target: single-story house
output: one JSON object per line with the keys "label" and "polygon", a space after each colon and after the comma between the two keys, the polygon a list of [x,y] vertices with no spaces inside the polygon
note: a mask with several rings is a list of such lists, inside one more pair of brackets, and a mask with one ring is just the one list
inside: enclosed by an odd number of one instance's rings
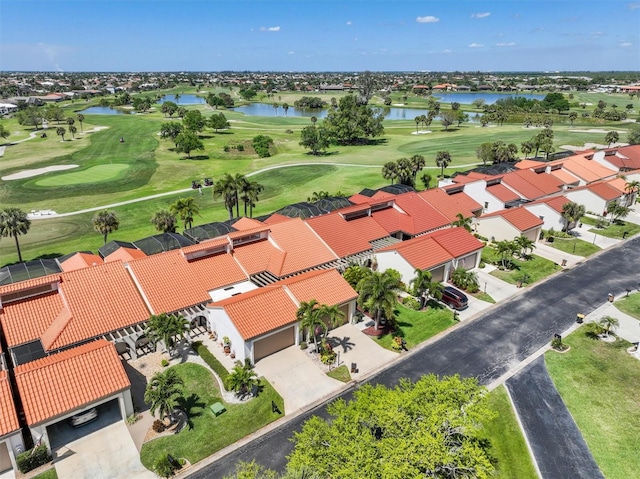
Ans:
{"label": "single-story house", "polygon": [[585,206],[586,210],[598,215],[603,214],[608,210],[610,205],[620,202],[624,194],[614,187],[604,182],[597,182],[582,187],[576,188],[566,192],[566,197],[572,201]]}
{"label": "single-story house", "polygon": [[517,207],[503,210],[488,214],[476,219],[475,227],[477,232],[491,241],[513,240],[515,238],[523,235],[533,241],[537,241],[540,235],[542,227],[544,223],[539,217],[522,207]]}
{"label": "single-story house", "polygon": [[[554,196],[556,197],[546,198],[530,203],[523,205],[524,208],[540,218],[543,222],[542,229],[548,230],[552,228],[557,231],[565,229],[566,223],[562,215],[562,210],[564,205],[571,201],[565,196]],[[569,225],[572,227],[575,225]]]}

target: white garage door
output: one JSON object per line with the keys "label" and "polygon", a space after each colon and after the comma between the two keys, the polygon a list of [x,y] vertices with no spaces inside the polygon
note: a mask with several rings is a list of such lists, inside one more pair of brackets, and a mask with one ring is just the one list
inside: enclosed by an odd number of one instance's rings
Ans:
{"label": "white garage door", "polygon": [[444,276],[445,270],[445,265],[443,265],[430,271],[432,275],[432,281],[437,282],[441,282],[445,280]]}

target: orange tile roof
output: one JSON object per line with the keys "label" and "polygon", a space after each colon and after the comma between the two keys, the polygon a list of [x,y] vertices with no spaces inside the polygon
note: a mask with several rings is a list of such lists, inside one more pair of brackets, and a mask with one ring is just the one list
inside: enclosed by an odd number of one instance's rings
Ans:
{"label": "orange tile roof", "polygon": [[146,257],[146,254],[142,250],[124,247],[120,247],[115,251],[104,258],[105,262],[119,261],[126,262],[135,259]]}
{"label": "orange tile roof", "polygon": [[[276,248],[268,239],[261,240],[241,245],[234,247],[233,251],[233,255],[244,270],[250,275],[266,271],[270,271],[278,277],[281,267],[277,264],[281,264],[284,256],[284,253]],[[274,271],[269,268],[274,268]]]}
{"label": "orange tile roof", "polygon": [[365,195],[363,195],[359,193],[358,193],[348,197],[349,201],[357,205],[364,204],[369,204],[372,200],[372,198]]}
{"label": "orange tile roof", "polygon": [[5,294],[12,293],[29,289],[34,288],[48,284],[54,283],[60,281],[60,273],[58,273],[49,275],[27,280],[0,286],[0,296]]}
{"label": "orange tile roof", "polygon": [[155,314],[166,312],[172,312],[211,300],[209,291],[246,280],[246,275],[230,254],[222,253],[190,261],[187,261],[180,250],[173,250],[129,262],[129,267],[141,288]]}
{"label": "orange tile roof", "polygon": [[296,322],[296,315],[298,307],[283,287],[266,286],[247,293],[242,294],[208,305],[212,309],[223,308],[244,340],[248,340]]}
{"label": "orange tile roof", "polygon": [[579,183],[580,179],[562,168],[550,171],[551,175],[557,178],[565,184],[570,185]]}
{"label": "orange tile roof", "polygon": [[323,215],[305,220],[306,222],[314,231],[329,247],[337,256],[341,258],[372,249],[370,244],[366,239],[362,237],[357,229],[352,223],[345,220],[341,215],[333,214]]}
{"label": "orange tile roof", "polygon": [[0,319],[7,342],[9,348],[38,339],[54,321],[64,308],[61,296],[56,292],[51,292],[43,295],[3,305],[3,307],[0,311]]}
{"label": "orange tile roof", "polygon": [[598,182],[586,186],[586,190],[587,189],[606,201],[614,200],[622,196],[622,192],[619,191],[614,187],[608,184],[609,183]]}
{"label": "orange tile roof", "polygon": [[516,162],[514,166],[518,169],[536,169],[541,167],[546,166],[546,163],[538,161],[528,159],[524,159],[517,162]]}
{"label": "orange tile roof", "polygon": [[495,184],[497,185],[488,186],[486,189],[487,192],[494,196],[498,199],[503,203],[516,200],[520,198],[520,196],[505,186],[501,184]]}
{"label": "orange tile roof", "polygon": [[556,196],[549,198],[544,198],[540,200],[526,204],[524,207],[543,203],[547,205],[558,213],[562,213],[562,211],[564,204],[572,202],[565,196],[561,195],[562,196]]}
{"label": "orange tile roof", "polygon": [[186,255],[197,252],[210,250],[219,247],[231,245],[230,244],[229,238],[226,236],[219,237],[205,240],[199,243],[181,248],[181,251]]}
{"label": "orange tile roof", "polygon": [[359,204],[346,207],[338,209],[337,212],[343,215],[346,215],[351,213],[362,212],[366,212],[370,207],[371,206],[367,203],[361,203],[363,204]]}
{"label": "orange tile roof", "polygon": [[618,191],[623,194],[626,194],[626,187],[627,181],[622,178],[618,177],[611,180],[609,180],[605,183],[614,188]]}
{"label": "orange tile roof", "polygon": [[271,237],[282,251],[286,253],[279,276],[283,276],[305,270],[337,259],[336,255],[329,250],[304,221],[299,218],[295,218],[290,221],[275,224],[271,226]]}
{"label": "orange tile roof", "polygon": [[403,214],[394,209],[388,209],[373,213],[373,217],[390,233],[397,231],[402,231],[411,235],[415,235],[437,229],[450,224],[446,216],[442,214],[432,206],[424,201],[416,192],[410,192],[395,197],[395,204],[407,214]]}
{"label": "orange tile roof", "polygon": [[1,437],[12,432],[20,430],[20,426],[18,421],[13,396],[10,385],[7,371],[0,371],[0,437]]}
{"label": "orange tile roof", "polygon": [[230,232],[225,235],[230,239],[234,239],[246,237],[255,234],[268,232],[271,229],[269,225],[262,224],[256,227],[249,229],[242,230]]}
{"label": "orange tile roof", "polygon": [[618,172],[605,167],[593,160],[589,160],[581,156],[575,156],[567,159],[562,164],[564,169],[588,183],[613,176]]}
{"label": "orange tile roof", "polygon": [[429,235],[425,235],[382,248],[377,252],[396,251],[414,268],[424,270],[430,269],[445,263],[452,259],[452,255],[448,252],[436,241]]}
{"label": "orange tile roof", "polygon": [[243,230],[252,229],[258,227],[264,226],[265,224],[255,219],[244,217],[242,217],[231,226],[237,230]]}
{"label": "orange tile roof", "polygon": [[520,170],[505,174],[502,178],[502,182],[520,194],[522,197],[533,200],[560,191],[561,182],[556,178],[545,173],[538,174],[530,170]]}
{"label": "orange tile roof", "polygon": [[88,267],[91,266],[104,263],[103,259],[98,255],[82,253],[78,252],[60,264],[61,269],[66,272]]}
{"label": "orange tile roof", "polygon": [[462,227],[456,227],[454,228],[448,228],[426,235],[433,239],[449,253],[454,258],[458,258],[470,254],[483,248],[485,245]]}
{"label": "orange tile roof", "polygon": [[82,407],[85,407],[96,401],[130,388],[131,385],[114,345],[104,340],[99,340],[15,367],[16,382],[23,405],[27,424],[35,425]]}
{"label": "orange tile roof", "polygon": [[440,188],[434,188],[434,189],[422,191],[417,195],[447,218],[450,223],[457,220],[457,215],[461,214],[466,218],[474,216],[472,211],[477,210],[482,208],[482,206],[463,192],[456,193],[450,195]]}
{"label": "orange tile roof", "polygon": [[312,271],[283,280],[273,284],[273,286],[282,285],[286,285],[298,302],[307,302],[315,298],[320,304],[335,305],[343,304],[358,297],[358,293],[351,287],[335,269],[328,270]]}
{"label": "orange tile roof", "polygon": [[265,220],[264,223],[268,225],[272,225],[278,223],[289,221],[293,218],[290,218],[290,217],[276,213],[274,213]]}
{"label": "orange tile roof", "polygon": [[389,234],[371,215],[359,218],[348,221],[357,229],[359,235],[364,239],[369,242],[389,236]]}
{"label": "orange tile roof", "polygon": [[503,218],[515,227],[522,232],[524,232],[542,225],[543,221],[537,216],[527,210],[527,209],[520,207],[497,211],[480,217],[480,219],[487,217],[493,217],[497,216]]}

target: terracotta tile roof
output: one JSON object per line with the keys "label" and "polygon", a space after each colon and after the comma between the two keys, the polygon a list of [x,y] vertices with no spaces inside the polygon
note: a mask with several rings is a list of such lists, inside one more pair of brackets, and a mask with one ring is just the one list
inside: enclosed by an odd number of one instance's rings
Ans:
{"label": "terracotta tile roof", "polygon": [[452,178],[454,185],[448,185],[444,186],[444,190],[455,187],[459,187],[462,184],[466,184],[482,180],[485,178],[479,178],[475,176],[471,176],[463,174],[459,174]]}
{"label": "terracotta tile roof", "polygon": [[520,196],[508,188],[501,184],[495,184],[497,185],[488,186],[486,189],[487,192],[494,196],[498,199],[503,203],[516,200],[520,198]]}
{"label": "terracotta tile roof", "polygon": [[449,261],[453,258],[451,254],[445,250],[442,246],[429,235],[425,235],[388,246],[377,251],[377,252],[396,251],[414,268],[424,270],[433,268]]}
{"label": "terracotta tile roof", "polygon": [[380,201],[381,200],[392,199],[396,197],[397,196],[393,194],[388,192],[378,190],[370,199],[370,203],[375,203]]}
{"label": "terracotta tile roof", "polygon": [[[251,275],[266,271],[270,271],[277,276],[279,276],[282,260],[285,254],[279,250],[267,239],[257,241],[234,247],[232,254],[248,275]],[[269,268],[274,268],[274,271]]]}
{"label": "terracotta tile roof", "polygon": [[364,239],[369,242],[389,236],[389,234],[371,215],[359,218],[348,221],[357,229],[359,235]]}
{"label": "terracotta tile roof", "polygon": [[535,169],[540,168],[546,166],[546,163],[528,159],[524,159],[515,163],[515,167],[518,169]]}
{"label": "terracotta tile roof", "polygon": [[561,183],[558,179],[545,173],[538,174],[530,170],[521,170],[505,174],[502,178],[502,183],[508,186],[527,199],[533,200],[551,194],[559,192]]}
{"label": "terracotta tile roof", "polygon": [[558,179],[564,183],[568,185],[579,184],[580,179],[562,168],[550,171],[550,174]]}
{"label": "terracotta tile roof", "polygon": [[29,425],[35,425],[60,415],[88,405],[96,401],[130,388],[130,382],[113,344],[102,339],[16,367],[15,372],[17,386],[23,404],[26,420]]}
{"label": "terracotta tile roof", "polygon": [[417,194],[431,206],[435,208],[438,212],[445,216],[450,223],[457,220],[457,214],[461,214],[466,218],[474,216],[473,211],[482,209],[482,206],[463,192],[455,193],[450,195],[440,188],[436,188],[423,191]]}
{"label": "terracotta tile roof", "polygon": [[558,213],[562,213],[562,211],[564,204],[572,202],[566,196],[560,195],[562,196],[557,196],[549,198],[545,198],[528,204],[523,206],[526,207],[532,205],[543,203],[547,205]]}
{"label": "terracotta tile roof", "polygon": [[[392,228],[398,229],[387,229],[381,222],[381,225],[391,233],[395,231],[402,231],[411,235],[416,235],[443,227],[449,225],[450,221],[442,214],[432,206],[424,201],[416,192],[410,192],[395,197],[395,204],[407,214],[402,214],[395,209],[396,213],[392,213],[390,209],[372,213],[377,222],[379,217]],[[397,227],[393,224],[397,221]],[[377,215],[377,213],[382,213],[382,215]]]}
{"label": "terracotta tile roof", "polygon": [[0,286],[0,296],[5,294],[12,293],[42,286],[60,281],[61,275],[58,273],[23,281]]}
{"label": "terracotta tile roof", "polygon": [[244,340],[248,340],[296,322],[296,315],[298,307],[283,287],[266,286],[250,292],[241,294],[209,305],[211,309],[223,308]]}
{"label": "terracotta tile roof", "polygon": [[363,204],[359,204],[350,206],[343,208],[341,208],[336,212],[345,215],[352,213],[361,212],[366,212],[370,207],[371,206],[367,203],[361,203]]}
{"label": "terracotta tile roof", "polygon": [[88,267],[91,266],[104,263],[103,259],[98,255],[82,253],[77,253],[72,256],[60,264],[61,269],[66,272]]}
{"label": "terracotta tile roof", "polygon": [[283,280],[273,284],[273,286],[282,285],[286,285],[298,302],[304,302],[315,298],[320,304],[335,305],[339,305],[345,303],[358,297],[358,293],[351,287],[335,269],[328,270],[312,271]]}
{"label": "terracotta tile roof", "polygon": [[252,218],[243,217],[234,223],[233,222],[233,227],[237,230],[244,230],[251,229],[259,227],[264,226],[264,223]]}
{"label": "terracotta tile roof", "polygon": [[611,155],[605,156],[605,160],[607,161],[619,169],[630,170],[640,169],[640,145],[633,145],[617,149],[616,155]]}
{"label": "terracotta tile roof", "polygon": [[264,221],[265,224],[270,225],[271,225],[283,222],[290,221],[291,219],[292,218],[276,213],[274,213],[268,218]]}
{"label": "terracotta tile roof", "polygon": [[305,270],[337,259],[334,253],[329,250],[315,234],[307,224],[298,217],[289,221],[275,224],[271,226],[271,237],[275,242],[279,249],[286,253],[279,276],[283,276]]}
{"label": "terracotta tile roof", "polygon": [[172,312],[211,300],[209,291],[246,280],[246,276],[238,264],[230,254],[222,253],[190,261],[187,261],[180,250],[173,250],[168,252],[157,254],[130,262],[129,267],[140,286],[154,313]]}
{"label": "terracotta tile roof", "polygon": [[623,193],[619,191],[614,187],[604,182],[598,182],[586,186],[586,190],[587,189],[606,201],[610,201],[619,198]]}
{"label": "terracotta tile roof", "polygon": [[611,180],[609,180],[605,183],[614,188],[618,191],[623,194],[626,194],[626,187],[627,181],[622,178],[618,177]]}
{"label": "terracotta tile roof", "polygon": [[484,244],[463,228],[459,227],[448,228],[426,235],[433,239],[449,253],[454,258],[458,258],[482,249]]}
{"label": "terracotta tile roof", "polygon": [[205,240],[199,243],[181,248],[181,251],[186,255],[202,251],[205,251],[217,248],[217,247],[230,246],[230,242],[227,236],[223,236],[221,237]]}
{"label": "terracotta tile roof", "polygon": [[497,211],[483,216],[478,219],[481,220],[487,217],[502,217],[516,228],[522,232],[524,232],[542,225],[543,221],[537,216],[530,212],[524,208],[518,207]]}
{"label": "terracotta tile roof", "polygon": [[372,200],[372,198],[358,193],[353,195],[348,198],[350,202],[351,202],[357,205],[364,204],[369,204]]}
{"label": "terracotta tile roof", "polygon": [[13,400],[13,396],[9,382],[8,373],[5,371],[0,371],[0,437],[1,437],[12,432],[20,430],[20,426],[18,420]]}
{"label": "terracotta tile roof", "polygon": [[13,347],[31,341],[38,339],[54,321],[63,310],[64,308],[62,300],[60,296],[57,292],[51,292],[43,295],[7,304],[0,311],[0,320],[2,324],[2,329],[6,338],[8,347]]}
{"label": "terracotta tile roof", "polygon": [[268,225],[261,224],[260,226],[249,229],[242,230],[238,231],[229,232],[226,236],[230,239],[234,239],[246,237],[254,234],[270,232],[271,227]]}
{"label": "terracotta tile roof", "polygon": [[329,247],[338,257],[343,258],[350,255],[365,251],[370,250],[371,246],[367,240],[361,236],[358,230],[352,223],[345,220],[341,215],[335,213],[307,219],[306,222],[315,232]]}
{"label": "terracotta tile roof", "polygon": [[126,262],[135,259],[146,257],[146,254],[142,250],[124,247],[120,247],[115,251],[104,258],[105,262],[119,261]]}
{"label": "terracotta tile roof", "polygon": [[[408,217],[405,213],[400,212],[394,208],[389,208],[373,212],[371,216],[386,232],[386,236],[402,231],[401,220],[401,216]],[[408,232],[406,233],[413,234]]]}
{"label": "terracotta tile roof", "polygon": [[589,160],[580,155],[576,157],[571,157],[562,163],[564,169],[588,183],[602,179],[608,178],[613,176],[618,172],[605,167],[593,160]]}

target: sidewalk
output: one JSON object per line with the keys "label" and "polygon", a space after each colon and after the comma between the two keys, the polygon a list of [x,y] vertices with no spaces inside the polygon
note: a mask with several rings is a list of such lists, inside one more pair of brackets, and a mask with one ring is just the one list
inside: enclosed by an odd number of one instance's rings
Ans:
{"label": "sidewalk", "polygon": [[496,269],[493,265],[486,264],[484,268],[476,270],[481,291],[485,292],[493,298],[498,303],[507,299],[508,299],[518,292],[520,290],[515,286],[499,279],[489,274]]}
{"label": "sidewalk", "polygon": [[[640,321],[620,311],[615,305],[615,303],[607,302],[585,317],[585,322],[594,322],[598,321],[604,316],[610,316],[616,318],[619,322],[619,326],[611,331],[617,336],[631,343],[635,343],[640,341]],[[640,354],[634,355],[640,359]]]}
{"label": "sidewalk", "polygon": [[562,265],[563,260],[567,261],[564,267],[572,267],[586,259],[584,257],[577,255],[566,253],[541,242],[538,242],[534,251],[532,253],[536,255],[552,261],[557,264]]}
{"label": "sidewalk", "polygon": [[572,233],[578,238],[596,245],[603,249],[606,249],[617,244],[622,240],[618,239],[610,238],[594,233],[588,230],[595,229],[595,226],[592,225],[582,224],[582,226],[576,226],[573,230],[572,228]]}

